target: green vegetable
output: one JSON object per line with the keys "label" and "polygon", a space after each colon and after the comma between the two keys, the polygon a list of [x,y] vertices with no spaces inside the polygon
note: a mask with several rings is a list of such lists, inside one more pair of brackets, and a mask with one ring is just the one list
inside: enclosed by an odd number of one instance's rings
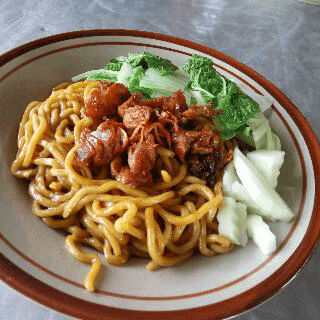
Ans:
{"label": "green vegetable", "polygon": [[[130,92],[132,93],[140,91],[145,99],[160,96],[167,96],[172,95],[175,91],[184,89],[188,80],[185,74],[181,71],[170,61],[154,55],[148,52],[144,52],[140,54],[130,54],[126,57],[111,58],[104,69],[88,71],[72,78],[73,81],[77,81],[82,79],[91,80],[110,80],[116,82],[122,83],[127,86]],[[191,99],[190,95],[186,94],[187,98]]]}
{"label": "green vegetable", "polygon": [[240,139],[245,142],[249,145],[256,147],[255,146],[255,142],[252,133],[252,129],[247,125],[243,125],[237,130],[237,134]]}
{"label": "green vegetable", "polygon": [[252,132],[252,136],[255,144],[256,149],[275,150],[281,150],[281,143],[279,137],[274,133],[272,131],[269,124],[268,120],[264,117],[262,113],[257,113],[255,116],[250,119],[249,118],[248,124]]}
{"label": "green vegetable", "polygon": [[182,69],[189,74],[190,80],[184,89],[187,91],[191,91],[194,93],[198,103],[201,104],[206,104],[215,100],[216,102],[217,96],[220,92],[225,91],[225,87],[226,83],[222,80],[224,79],[214,68],[210,59],[196,54],[194,54],[185,64]]}
{"label": "green vegetable", "polygon": [[157,70],[162,76],[165,76],[172,75],[174,71],[178,70],[178,67],[176,66],[170,61],[154,55],[148,52],[144,52],[140,54],[129,54],[128,58],[127,59],[130,64],[134,67],[140,66],[144,69],[146,70],[150,68]]}
{"label": "green vegetable", "polygon": [[129,83],[134,69],[133,68],[130,63],[124,62],[121,67],[117,76],[117,82],[119,82],[127,86],[128,86]]}
{"label": "green vegetable", "polygon": [[139,86],[142,90],[147,89],[151,90],[153,92],[158,92],[162,93],[161,95],[167,96],[172,95],[175,91],[179,90],[183,90],[186,82],[183,78],[176,75],[162,76],[158,70],[151,68],[149,68],[141,79]]}
{"label": "green vegetable", "polygon": [[236,84],[229,82],[226,87],[226,95],[223,91],[219,93],[217,99],[217,103],[213,108],[223,110],[223,114],[219,116],[220,121],[222,121],[226,128],[235,130],[248,122],[256,113],[260,112],[259,105],[251,98],[243,93]]}
{"label": "green vegetable", "polygon": [[247,124],[241,127],[237,131],[238,137],[244,141],[248,144],[254,146],[258,150],[281,150],[281,143],[279,137],[274,133],[272,131],[267,120],[262,113],[259,112],[250,119]]}
{"label": "green vegetable", "polygon": [[138,91],[142,92],[144,97],[147,98],[151,98],[151,92],[153,91],[146,88],[142,88],[140,85],[141,80],[144,76],[146,71],[144,70],[142,66],[137,66],[139,67],[134,68],[131,75],[130,80],[129,78],[128,88],[131,93],[137,92]]}
{"label": "green vegetable", "polygon": [[89,80],[105,80],[116,81],[117,79],[118,71],[107,70],[105,69],[100,69],[96,70],[93,70],[82,73],[76,76],[72,77],[72,81],[76,82],[77,81],[84,79]]}
{"label": "green vegetable", "polygon": [[113,58],[112,59],[111,58],[105,68],[107,70],[109,70],[119,72],[124,62],[124,60],[121,60]]}
{"label": "green vegetable", "polygon": [[[93,80],[109,80],[122,83],[126,85],[131,93],[140,91],[145,99],[161,96],[167,96],[171,95],[178,90],[183,90],[188,104],[194,103],[203,104],[212,103],[214,109],[219,109],[223,111],[220,115],[213,118],[213,122],[224,140],[234,137],[237,133],[252,144],[255,142],[254,133],[257,126],[260,128],[260,123],[252,122],[252,129],[248,121],[261,111],[258,104],[251,97],[245,94],[235,83],[218,73],[214,67],[211,59],[196,54],[187,60],[186,64],[180,69],[168,60],[152,54],[148,52],[143,52],[139,54],[130,54],[126,57],[111,58],[105,68],[101,69],[88,71],[72,78],[74,82],[82,79]],[[274,136],[270,137],[274,140]]]}
{"label": "green vegetable", "polygon": [[247,95],[233,82],[227,79],[217,72],[214,67],[211,59],[195,54],[187,61],[183,68],[189,75],[190,79],[184,90],[191,92],[199,104],[213,103],[213,108],[218,109],[223,111],[223,113],[217,117],[216,116],[213,120],[219,130],[223,139],[229,139],[237,134],[237,130],[248,123],[251,118],[260,111],[259,105],[252,98]]}
{"label": "green vegetable", "polygon": [[71,81],[78,81],[83,79],[90,80],[104,80],[117,81],[119,73],[125,61],[123,60],[112,58],[108,63],[104,69],[101,69],[88,71],[73,77]]}
{"label": "green vegetable", "polygon": [[103,80],[107,78],[111,80],[115,79],[115,77],[113,75],[109,74],[104,71],[96,71],[91,73],[87,76],[87,80]]}

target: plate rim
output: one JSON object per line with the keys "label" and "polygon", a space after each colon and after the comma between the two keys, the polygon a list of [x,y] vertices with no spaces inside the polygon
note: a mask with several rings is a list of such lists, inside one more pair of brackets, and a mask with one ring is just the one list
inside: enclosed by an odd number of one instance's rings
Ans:
{"label": "plate rim", "polygon": [[[310,259],[318,244],[320,233],[320,198],[316,197],[308,229],[301,242],[290,258],[277,270],[267,278],[252,288],[236,296],[217,303],[195,308],[170,311],[140,311],[116,308],[87,301],[62,292],[42,282],[21,269],[0,253],[0,278],[7,284],[28,297],[43,305],[71,316],[89,319],[100,319],[103,314],[109,319],[125,319],[129,317],[135,319],[179,319],[183,316],[196,317],[200,319],[219,319],[234,316],[247,311],[264,302],[281,290],[287,284],[291,281]],[[88,29],[61,33],[41,38],[27,42],[0,55],[0,68],[21,55],[38,48],[51,44],[79,38],[102,36],[121,36],[137,37],[158,40],[186,47],[216,58],[230,65],[253,79],[267,91],[283,106],[299,129],[306,143],[313,166],[315,182],[315,194],[320,193],[320,144],[308,121],[286,95],[280,89],[251,67],[224,53],[196,42],[171,35],[132,29]],[[0,239],[3,240],[1,232]]]}

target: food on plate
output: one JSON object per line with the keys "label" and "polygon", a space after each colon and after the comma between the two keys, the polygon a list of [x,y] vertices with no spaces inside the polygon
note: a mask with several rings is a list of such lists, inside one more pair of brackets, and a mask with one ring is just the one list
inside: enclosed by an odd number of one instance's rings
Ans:
{"label": "food on plate", "polygon": [[[73,78],[74,83],[64,83],[55,88],[45,101],[33,101],[27,107],[21,121],[18,136],[18,153],[11,167],[12,174],[30,180],[29,189],[34,214],[43,220],[49,227],[66,231],[66,247],[75,258],[92,266],[84,282],[87,290],[94,291],[96,278],[102,264],[96,251],[103,253],[108,264],[123,265],[133,256],[148,258],[147,270],[176,265],[188,259],[196,252],[209,256],[229,252],[237,245],[245,246],[249,235],[265,254],[271,254],[275,249],[275,243],[267,224],[260,218],[290,220],[294,215],[275,190],[277,180],[284,157],[283,151],[279,151],[279,139],[271,130],[256,101],[247,95],[235,84],[218,73],[209,58],[193,55],[180,70],[171,62],[148,53],[143,53],[110,60],[106,68],[86,72]],[[257,201],[256,196],[264,195],[263,201]],[[256,166],[266,161],[267,168]],[[91,247],[97,251],[86,250],[84,246]],[[261,236],[256,230],[266,230]]]}

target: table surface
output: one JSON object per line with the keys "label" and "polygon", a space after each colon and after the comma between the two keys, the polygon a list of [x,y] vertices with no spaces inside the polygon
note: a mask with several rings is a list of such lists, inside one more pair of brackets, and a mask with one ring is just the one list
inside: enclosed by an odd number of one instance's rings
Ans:
{"label": "table surface", "polygon": [[[290,0],[160,0],[133,1],[125,0],[109,1],[97,0],[87,1],[65,0],[0,0],[0,54],[24,43],[45,36],[63,32],[85,29],[108,28],[119,28],[136,29],[170,34],[195,41],[221,51],[252,67],[279,87],[300,109],[309,121],[319,138],[320,135],[320,6],[307,4],[302,1]],[[290,320],[299,319],[320,319],[320,249],[318,248],[304,269],[276,296],[257,308],[236,318],[241,320],[274,319]],[[26,298],[0,282],[0,319],[60,320],[69,318],[47,309]]]}

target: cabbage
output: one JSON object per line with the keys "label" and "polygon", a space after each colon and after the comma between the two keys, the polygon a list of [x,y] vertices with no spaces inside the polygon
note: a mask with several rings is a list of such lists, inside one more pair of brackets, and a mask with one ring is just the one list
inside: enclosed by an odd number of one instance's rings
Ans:
{"label": "cabbage", "polygon": [[281,150],[281,143],[279,138],[276,134],[271,131],[268,120],[264,117],[262,113],[258,113],[252,118],[248,121],[248,124],[251,130],[252,130],[252,134],[256,149],[258,150],[262,149],[269,150]]}

